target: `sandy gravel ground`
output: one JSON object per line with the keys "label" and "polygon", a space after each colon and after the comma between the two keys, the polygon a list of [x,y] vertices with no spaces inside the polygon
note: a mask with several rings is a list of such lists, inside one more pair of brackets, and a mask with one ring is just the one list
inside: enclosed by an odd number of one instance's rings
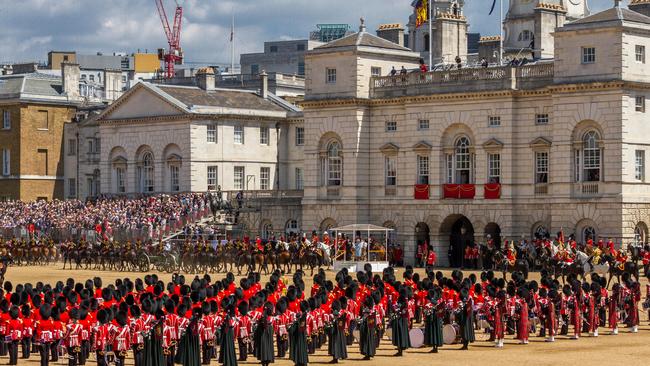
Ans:
{"label": "sandy gravel ground", "polygon": [[[600,328],[601,337],[596,338],[584,337],[579,340],[571,340],[565,337],[557,337],[555,343],[550,344],[538,337],[532,337],[529,345],[520,345],[509,335],[503,350],[494,349],[493,344],[485,341],[486,337],[477,334],[479,341],[470,345],[469,351],[458,351],[459,345],[443,346],[438,354],[430,354],[426,348],[408,350],[402,358],[392,357],[395,351],[387,339],[383,340],[376,358],[371,361],[362,361],[356,344],[348,348],[350,358],[339,363],[344,365],[395,366],[431,365],[493,365],[504,366],[507,362],[517,366],[554,365],[601,365],[610,364],[643,365],[650,364],[650,328],[647,313],[642,313],[639,334],[630,334],[626,328],[621,328],[619,336],[611,336],[606,329]],[[34,267],[10,267],[5,278],[14,284],[41,281],[48,283],[54,283],[59,280],[64,281],[70,277],[82,282],[95,276],[102,276],[105,285],[118,278],[128,278],[144,277],[143,273],[88,271],[90,270],[62,270],[62,264]],[[311,364],[326,364],[330,359],[326,354],[326,346],[310,358]],[[39,365],[39,358],[35,353],[30,360],[19,360],[19,365]],[[289,366],[293,363],[287,359],[276,360],[275,365]],[[168,274],[157,274],[165,281],[169,281],[172,276]],[[51,363],[51,365],[67,365],[67,359],[60,359],[58,363]],[[246,365],[255,365],[254,358],[249,357],[249,361],[239,364]],[[0,364],[7,364],[8,357],[0,357]],[[221,279],[223,274],[211,274],[213,279]],[[532,273],[530,278],[538,280],[539,274]],[[642,280],[643,297],[644,296],[646,279]],[[305,278],[307,286],[311,286],[311,279]],[[328,276],[333,278],[335,273],[329,270]],[[91,359],[87,365],[95,365]],[[400,270],[397,277],[401,278]],[[443,271],[448,275],[450,271]]]}

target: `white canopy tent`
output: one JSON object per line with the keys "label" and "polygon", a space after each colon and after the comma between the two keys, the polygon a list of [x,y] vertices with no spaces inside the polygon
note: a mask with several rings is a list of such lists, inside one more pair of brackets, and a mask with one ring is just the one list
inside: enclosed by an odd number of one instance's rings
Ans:
{"label": "white canopy tent", "polygon": [[[393,231],[393,229],[370,224],[352,224],[330,229],[331,232],[334,232],[336,255],[335,253],[334,262],[341,261],[339,252],[338,241],[339,233],[353,233],[352,238],[358,232],[367,234],[367,241],[368,247],[365,254],[365,262],[370,262],[370,252],[371,254],[370,241],[371,233],[384,233],[384,257],[382,262],[388,262],[388,242],[389,232]],[[343,254],[343,262],[355,261],[351,258],[347,258],[347,250],[345,250]]]}

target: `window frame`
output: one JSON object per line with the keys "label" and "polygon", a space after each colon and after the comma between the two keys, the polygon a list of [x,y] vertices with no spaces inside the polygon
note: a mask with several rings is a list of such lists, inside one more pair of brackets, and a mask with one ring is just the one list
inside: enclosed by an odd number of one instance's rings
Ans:
{"label": "window frame", "polygon": [[337,69],[335,68],[328,68],[330,67],[326,68],[326,84],[336,84],[337,80]]}
{"label": "window frame", "polygon": [[646,107],[646,99],[644,95],[635,95],[635,112],[645,113]]}
{"label": "window frame", "polygon": [[206,142],[210,144],[216,144],[218,140],[217,124],[211,123],[207,125],[206,136]]}
{"label": "window frame", "polygon": [[550,164],[549,155],[550,155],[548,151],[536,151],[534,155],[535,163],[535,184],[548,184],[549,180],[549,162]]}
{"label": "window frame", "polygon": [[638,63],[645,64],[646,60],[645,45],[635,45],[635,61]]}
{"label": "window frame", "polygon": [[170,164],[168,168],[169,169],[170,179],[170,191],[173,192],[180,192],[180,166],[177,164]]}
{"label": "window frame", "polygon": [[[233,186],[235,190],[244,190],[245,188],[245,167],[243,166],[234,166],[233,169]],[[239,183],[238,180],[241,179]]]}
{"label": "window frame", "polygon": [[535,115],[535,125],[548,125],[550,122],[550,117],[548,113],[539,113]]}
{"label": "window frame", "polygon": [[270,171],[270,167],[260,167],[260,190],[270,190],[270,177],[271,173]]}
{"label": "window frame", "polygon": [[296,167],[294,172],[295,174],[295,188],[298,190],[303,190],[304,188],[304,181],[303,172],[302,168]]}
{"label": "window frame", "polygon": [[382,68],[377,66],[371,66],[371,77],[380,77],[382,74]]}
{"label": "window frame", "polygon": [[305,132],[304,127],[296,126],[295,129],[295,145],[298,146],[304,146],[304,134]]}
{"label": "window frame", "polygon": [[3,148],[2,151],[2,175],[5,176],[10,176],[11,174],[11,153],[9,148]]}
{"label": "window frame", "polygon": [[488,127],[500,127],[501,125],[501,116],[488,116]]}
{"label": "window frame", "polygon": [[75,139],[68,139],[68,148],[67,155],[70,156],[76,156],[77,154],[77,140]]}
{"label": "window frame", "polygon": [[396,156],[386,155],[385,158],[385,162],[384,166],[385,170],[385,183],[384,181],[386,187],[393,187],[397,186],[397,162]]}
{"label": "window frame", "polygon": [[9,110],[3,110],[3,115],[2,113],[3,121],[2,130],[10,130],[11,128],[11,111]]}
{"label": "window frame", "polygon": [[244,145],[245,143],[245,133],[244,126],[240,124],[236,124],[238,125],[234,125],[233,133],[234,131],[233,139],[233,143],[236,145]]}
{"label": "window frame", "polygon": [[581,49],[581,63],[584,64],[594,64],[596,61],[596,48],[592,46],[582,46]]}
{"label": "window frame", "polygon": [[259,133],[260,131],[259,142],[260,140],[260,145],[269,146],[270,144],[270,128],[267,126],[260,126]]}
{"label": "window frame", "polygon": [[[602,180],[602,171],[603,167],[602,160],[602,148],[600,142],[601,136],[597,131],[593,130],[588,132],[583,136],[582,159],[582,165],[581,170],[582,178],[581,182],[598,182]],[[598,175],[597,179],[593,179],[591,174],[586,174],[593,171],[597,171]]]}
{"label": "window frame", "polygon": [[422,131],[423,130],[429,130],[430,128],[430,120],[428,119],[421,119],[419,120],[418,121],[418,130]]}
{"label": "window frame", "polygon": [[643,182],[645,181],[645,150],[635,150],[635,180]]}
{"label": "window frame", "polygon": [[206,167],[206,187],[208,191],[212,191],[217,189],[218,183],[218,165],[210,165]]}
{"label": "window frame", "polygon": [[116,187],[117,194],[118,193],[126,193],[126,187],[125,183],[126,169],[121,166],[117,166],[119,167],[115,167]]}
{"label": "window frame", "polygon": [[428,155],[424,155],[418,154],[416,159],[416,163],[417,175],[416,173],[417,184],[430,184],[430,158]]}
{"label": "window frame", "polygon": [[341,152],[342,146],[338,141],[332,141],[328,144],[327,151],[327,186],[332,187],[338,187],[342,186],[343,163],[342,150]]}
{"label": "window frame", "polygon": [[396,132],[397,130],[397,121],[386,121],[385,124],[385,132]]}
{"label": "window frame", "polygon": [[487,181],[490,185],[495,183],[500,184],[501,182],[500,177],[501,179],[501,166],[500,153],[488,153],[487,156]]}
{"label": "window frame", "polygon": [[68,178],[68,198],[75,198],[76,196],[76,178]]}

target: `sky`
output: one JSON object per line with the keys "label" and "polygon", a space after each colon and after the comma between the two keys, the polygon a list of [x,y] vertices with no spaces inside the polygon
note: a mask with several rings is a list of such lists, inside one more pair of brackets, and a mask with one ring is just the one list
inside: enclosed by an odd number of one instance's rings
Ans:
{"label": "sky", "polygon": [[[318,23],[348,23],[356,30],[359,25],[359,17],[365,17],[369,32],[384,23],[408,23],[412,0],[183,0],[184,13],[181,43],[188,62],[217,64],[230,62],[230,30],[233,13],[235,18],[235,62],[238,63],[240,53],[261,52],[265,41],[307,38]],[[167,45],[154,0],[0,0],[0,62],[46,61],[49,50],[76,51],[81,54],[147,51],[152,52]],[[478,32],[485,36],[499,34],[498,10],[492,16],[488,15],[492,0],[466,0],[465,13],[470,24],[470,32]],[[611,7],[614,0],[589,0],[592,13]],[[175,0],[163,0],[169,17],[173,16]],[[505,9],[508,0],[503,0]]]}

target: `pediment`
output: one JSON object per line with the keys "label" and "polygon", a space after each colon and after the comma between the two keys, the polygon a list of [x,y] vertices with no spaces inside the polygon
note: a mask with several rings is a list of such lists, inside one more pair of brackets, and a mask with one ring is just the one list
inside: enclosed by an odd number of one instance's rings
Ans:
{"label": "pediment", "polygon": [[169,100],[143,83],[140,83],[116,100],[99,118],[101,120],[114,120],[131,119],[153,117],[161,117],[177,115],[181,115],[187,113],[182,107]]}
{"label": "pediment", "polygon": [[529,143],[530,148],[531,147],[546,148],[550,148],[552,145],[552,141],[543,137],[537,137]]}
{"label": "pediment", "polygon": [[386,154],[391,153],[396,153],[399,151],[399,147],[396,145],[392,143],[386,143],[386,144],[380,147],[380,151]]}
{"label": "pediment", "polygon": [[430,151],[433,147],[432,145],[425,141],[421,141],[412,146],[413,150],[418,151]]}
{"label": "pediment", "polygon": [[483,148],[487,150],[491,150],[502,149],[504,145],[501,141],[495,138],[492,138],[483,143]]}

